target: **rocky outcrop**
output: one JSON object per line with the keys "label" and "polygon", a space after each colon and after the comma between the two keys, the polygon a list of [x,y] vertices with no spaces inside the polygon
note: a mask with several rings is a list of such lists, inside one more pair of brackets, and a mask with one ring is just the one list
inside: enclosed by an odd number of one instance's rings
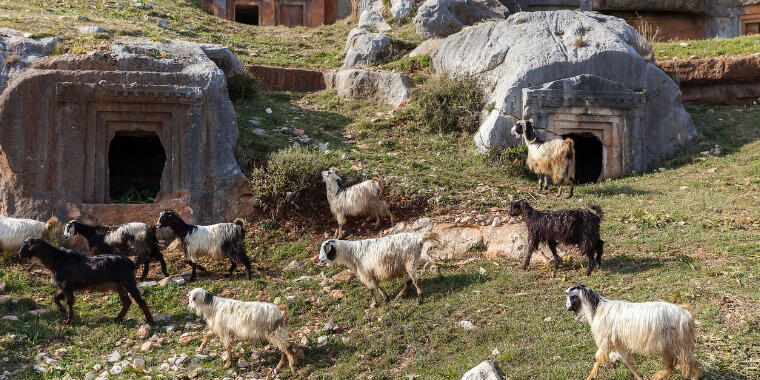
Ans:
{"label": "rocky outcrop", "polygon": [[391,30],[391,26],[387,23],[380,12],[372,10],[366,10],[361,12],[360,19],[359,17],[358,27],[371,31],[386,32]]}
{"label": "rocky outcrop", "polygon": [[345,55],[343,67],[355,67],[368,66],[376,63],[381,56],[392,48],[390,38],[384,34],[371,32],[366,29],[358,27],[351,30],[347,38],[345,50]]}
{"label": "rocky outcrop", "polygon": [[407,75],[395,72],[379,71],[374,71],[359,69],[340,69],[327,72],[325,75],[325,82],[328,89],[333,89],[337,91],[338,95],[343,96],[362,99],[370,99],[394,106],[398,106],[410,97],[410,90],[413,84],[411,79]]}
{"label": "rocky outcrop", "polygon": [[760,53],[751,56],[729,57],[719,57],[699,59],[661,61],[657,64],[672,78],[678,83],[685,103],[692,103],[708,105],[733,105],[742,106],[757,102],[760,96]]}
{"label": "rocky outcrop", "polygon": [[413,50],[408,54],[409,57],[413,57],[425,54],[426,55],[432,55],[436,52],[438,48],[443,42],[445,38],[432,38],[426,40],[421,43]]}
{"label": "rocky outcrop", "polygon": [[[35,59],[27,69],[13,75],[0,97],[0,202],[0,214],[46,219],[52,213],[63,219],[88,215],[102,223],[113,223],[124,219],[153,221],[161,208],[175,207],[184,215],[200,223],[227,220],[251,210],[253,200],[247,180],[238,166],[234,154],[238,133],[237,116],[227,93],[227,77],[242,73],[242,65],[226,48],[179,41],[164,43],[131,39],[113,44],[109,52],[75,56],[63,55]],[[157,191],[156,202],[137,206],[111,204],[119,187],[132,184],[154,187]],[[114,146],[130,147],[118,150]]]}
{"label": "rocky outcrop", "polygon": [[647,93],[642,120],[644,141],[657,141],[647,148],[644,164],[666,158],[679,146],[695,136],[696,132],[692,120],[681,104],[681,94],[676,84],[665,73],[652,63],[646,61],[635,48],[639,34],[622,19],[594,13],[571,11],[542,12],[523,12],[510,16],[507,20],[486,22],[466,29],[447,38],[432,57],[435,71],[452,75],[471,74],[479,78],[489,92],[489,102],[493,102],[496,109],[519,117],[523,115],[523,89],[583,74],[590,74],[619,83],[631,89],[642,89]]}
{"label": "rocky outcrop", "polygon": [[501,376],[499,375],[494,362],[490,360],[487,360],[482,362],[468,371],[462,376],[461,380],[501,380]]}
{"label": "rocky outcrop", "polygon": [[494,18],[506,18],[510,11],[497,0],[426,0],[418,9],[414,21],[416,32],[424,37],[447,36],[458,32],[465,26],[484,20]]}
{"label": "rocky outcrop", "polygon": [[8,83],[10,77],[26,69],[32,61],[39,57],[50,55],[58,43],[58,39],[51,37],[37,39],[27,38],[19,31],[11,29],[0,28],[0,94],[4,90]]}
{"label": "rocky outcrop", "polygon": [[518,146],[522,141],[510,134],[510,130],[514,123],[511,119],[507,117],[497,110],[492,110],[480,126],[478,132],[474,135],[474,140],[477,148],[480,152],[485,153],[492,149],[503,149],[512,146]]}
{"label": "rocky outcrop", "polygon": [[414,5],[414,0],[391,0],[391,14],[393,18],[397,20],[402,19],[408,16],[412,13]]}

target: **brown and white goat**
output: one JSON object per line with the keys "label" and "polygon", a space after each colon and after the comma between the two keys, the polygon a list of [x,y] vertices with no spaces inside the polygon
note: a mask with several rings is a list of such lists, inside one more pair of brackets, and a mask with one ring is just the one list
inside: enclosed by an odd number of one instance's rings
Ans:
{"label": "brown and white goat", "polygon": [[548,179],[550,175],[553,182],[559,186],[559,190],[557,196],[561,196],[564,184],[570,186],[569,198],[573,196],[575,183],[575,155],[574,142],[571,138],[566,139],[558,138],[545,141],[536,134],[531,120],[518,120],[511,131],[514,136],[521,136],[528,149],[528,156],[526,162],[528,168],[538,175],[539,190],[548,189]]}

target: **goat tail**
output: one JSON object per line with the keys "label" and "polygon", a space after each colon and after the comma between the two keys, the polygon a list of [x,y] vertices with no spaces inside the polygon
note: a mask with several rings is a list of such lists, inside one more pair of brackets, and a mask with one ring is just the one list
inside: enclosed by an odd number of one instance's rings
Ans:
{"label": "goat tail", "polygon": [[589,209],[601,219],[599,220],[603,220],[605,215],[602,209],[599,205],[594,204],[594,205],[589,206]]}
{"label": "goat tail", "polygon": [[566,138],[563,143],[566,148],[567,167],[566,172],[567,178],[570,180],[571,184],[575,184],[575,168],[576,164],[575,149],[574,150],[575,143],[572,138]]}
{"label": "goat tail", "polygon": [[55,216],[51,216],[46,223],[46,229],[49,231],[56,229],[60,224],[60,220]]}

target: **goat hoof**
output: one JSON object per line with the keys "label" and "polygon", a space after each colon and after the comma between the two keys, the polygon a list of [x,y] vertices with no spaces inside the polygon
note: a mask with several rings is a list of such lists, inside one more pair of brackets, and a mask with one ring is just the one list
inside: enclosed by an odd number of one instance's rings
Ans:
{"label": "goat hoof", "polygon": [[422,305],[424,302],[425,301],[421,298],[419,298],[417,302],[418,305]]}

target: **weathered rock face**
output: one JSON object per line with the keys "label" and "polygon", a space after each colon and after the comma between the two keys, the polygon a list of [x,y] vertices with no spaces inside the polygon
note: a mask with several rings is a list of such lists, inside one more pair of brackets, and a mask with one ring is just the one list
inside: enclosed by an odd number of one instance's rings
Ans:
{"label": "weathered rock face", "polygon": [[501,380],[501,377],[498,373],[496,369],[494,361],[487,360],[482,362],[468,371],[462,376],[462,380]]}
{"label": "weathered rock face", "polygon": [[25,38],[21,32],[12,29],[0,28],[0,93],[4,90],[8,83],[10,77],[26,69],[33,60],[39,57],[51,54],[58,42],[57,38],[49,37],[38,39]]}
{"label": "weathered rock face", "polygon": [[325,81],[328,89],[335,89],[340,96],[344,96],[363,99],[371,99],[394,106],[398,106],[410,97],[410,90],[413,84],[411,79],[407,75],[395,72],[377,71],[373,71],[358,69],[340,69],[327,72],[325,75]]}
{"label": "weathered rock face", "polygon": [[426,0],[418,9],[414,21],[416,32],[426,37],[441,36],[447,36],[459,31],[464,27],[486,19],[497,18],[506,18],[510,11],[497,0]]}
{"label": "weathered rock face", "polygon": [[523,89],[562,79],[584,74],[589,74],[615,82],[632,89],[645,89],[646,96],[642,119],[647,153],[643,160],[645,165],[664,158],[673,153],[677,147],[695,136],[696,132],[691,119],[682,106],[679,87],[655,65],[644,60],[634,47],[639,34],[622,19],[593,13],[572,11],[553,11],[549,12],[523,12],[510,16],[506,21],[488,22],[474,26],[448,37],[433,56],[434,70],[454,75],[471,74],[482,80],[496,109],[520,117],[524,110]]}
{"label": "weathered rock face", "polygon": [[377,62],[379,58],[391,48],[391,39],[387,36],[383,34],[370,32],[363,28],[358,27],[351,30],[347,38],[345,50],[345,55],[343,67],[358,67],[371,65]]}
{"label": "weathered rock face", "polygon": [[514,124],[512,120],[504,115],[498,110],[492,110],[480,126],[478,132],[474,135],[474,140],[477,148],[480,152],[485,153],[492,149],[503,149],[512,146],[517,146],[522,143],[522,140],[517,138],[510,133],[510,129]]}
{"label": "weathered rock face", "polygon": [[760,98],[760,69],[760,53],[751,56],[733,57],[719,57],[700,59],[661,61],[657,63],[669,76],[678,82],[685,103],[690,103],[718,105],[736,105],[740,106],[750,104]]}
{"label": "weathered rock face", "polygon": [[391,30],[390,25],[386,22],[382,16],[381,12],[376,11],[372,10],[366,10],[362,11],[359,19],[358,27],[368,30],[375,30],[381,32],[386,32]]}
{"label": "weathered rock face", "polygon": [[[197,222],[208,222],[226,220],[250,210],[252,201],[246,179],[240,171],[233,154],[238,134],[235,111],[227,95],[225,76],[242,73],[242,66],[228,50],[221,47],[176,41],[169,43],[136,41],[115,44],[109,54],[96,53],[85,56],[59,56],[36,59],[28,69],[13,76],[0,97],[0,146],[2,161],[0,172],[0,212],[7,215],[43,218],[55,213],[62,219],[87,215],[103,224],[138,220],[154,222],[161,208],[178,208],[180,213]],[[122,182],[145,181],[148,176],[158,189],[156,203],[144,205],[111,205],[114,187]],[[145,160],[146,145],[151,147],[151,160]],[[212,59],[229,71],[223,71]]]}
{"label": "weathered rock face", "polygon": [[409,16],[413,10],[414,4],[414,0],[391,0],[391,13],[394,19],[398,20],[403,18]]}

